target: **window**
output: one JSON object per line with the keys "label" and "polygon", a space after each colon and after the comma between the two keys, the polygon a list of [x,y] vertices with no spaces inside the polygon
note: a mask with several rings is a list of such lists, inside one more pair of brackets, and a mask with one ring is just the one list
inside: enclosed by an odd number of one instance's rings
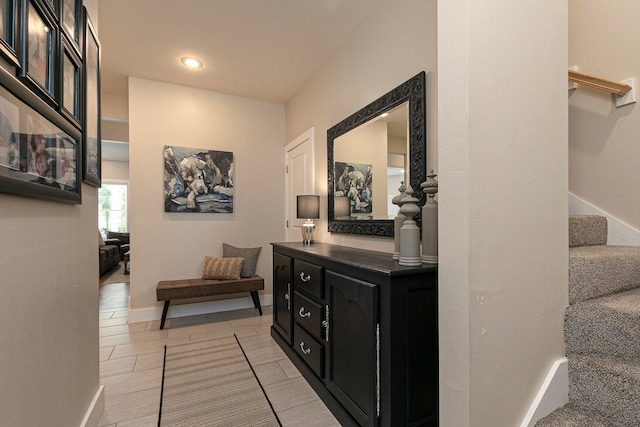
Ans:
{"label": "window", "polygon": [[104,238],[108,231],[124,232],[128,232],[127,211],[127,184],[104,184],[103,182],[98,194],[98,226]]}

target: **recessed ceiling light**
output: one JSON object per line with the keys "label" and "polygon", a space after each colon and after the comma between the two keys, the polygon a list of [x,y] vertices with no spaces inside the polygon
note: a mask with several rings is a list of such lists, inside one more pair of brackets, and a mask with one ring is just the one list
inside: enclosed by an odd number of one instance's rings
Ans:
{"label": "recessed ceiling light", "polygon": [[182,57],[181,60],[182,64],[190,68],[202,68],[204,63],[200,60],[193,57]]}
{"label": "recessed ceiling light", "polygon": [[384,112],[386,113],[381,114],[382,119],[383,118],[389,116],[389,113]]}

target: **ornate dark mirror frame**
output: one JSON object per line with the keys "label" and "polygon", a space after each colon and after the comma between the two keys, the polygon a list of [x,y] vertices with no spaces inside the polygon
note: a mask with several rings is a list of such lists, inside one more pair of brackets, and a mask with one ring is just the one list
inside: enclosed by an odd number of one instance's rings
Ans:
{"label": "ornate dark mirror frame", "polygon": [[[328,231],[332,232],[384,236],[394,236],[394,225],[392,219],[380,220],[334,220],[334,190],[335,186],[334,167],[334,143],[336,138],[407,101],[409,105],[408,109],[409,133],[409,182],[414,191],[414,197],[419,199],[419,207],[424,204],[425,195],[420,188],[420,184],[426,180],[426,105],[425,72],[423,71],[363,108],[327,130],[328,182]],[[415,221],[420,224],[418,216]]]}

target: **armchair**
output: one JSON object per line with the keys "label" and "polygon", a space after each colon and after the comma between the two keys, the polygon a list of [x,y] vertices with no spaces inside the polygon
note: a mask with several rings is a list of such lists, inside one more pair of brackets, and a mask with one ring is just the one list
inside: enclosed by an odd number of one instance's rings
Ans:
{"label": "armchair", "polygon": [[123,258],[125,253],[130,250],[130,236],[128,232],[119,232],[107,231],[107,240],[114,240],[112,239],[118,240],[119,244],[120,257]]}

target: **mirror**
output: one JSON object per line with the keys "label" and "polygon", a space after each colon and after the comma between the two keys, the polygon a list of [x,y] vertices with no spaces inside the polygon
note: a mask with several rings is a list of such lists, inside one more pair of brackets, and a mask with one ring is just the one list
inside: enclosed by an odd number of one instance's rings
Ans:
{"label": "mirror", "polygon": [[333,232],[388,236],[394,236],[393,219],[399,209],[390,202],[397,193],[402,180],[408,181],[414,190],[414,196],[420,200],[419,205],[423,206],[425,195],[420,189],[420,184],[426,180],[425,72],[417,75],[332,127],[327,132],[328,174],[328,231]]}

